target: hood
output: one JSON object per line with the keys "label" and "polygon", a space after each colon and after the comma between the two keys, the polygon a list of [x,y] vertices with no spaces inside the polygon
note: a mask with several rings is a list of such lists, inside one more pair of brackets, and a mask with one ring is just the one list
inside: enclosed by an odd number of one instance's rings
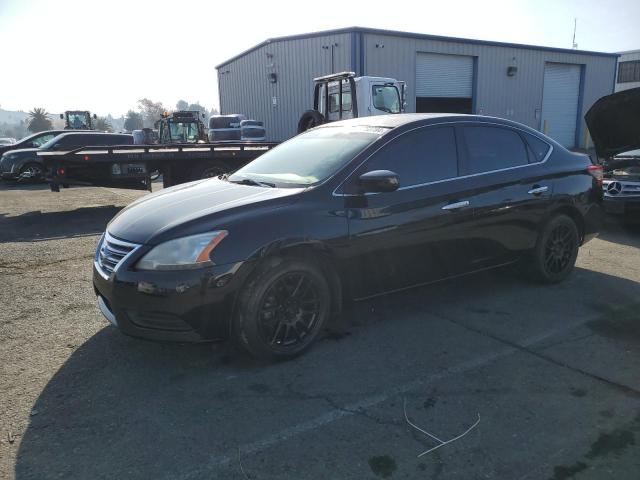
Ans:
{"label": "hood", "polygon": [[291,202],[296,194],[305,189],[299,188],[275,188],[240,185],[217,179],[208,179],[179,185],[145,196],[128,206],[112,219],[107,228],[111,235],[130,242],[154,245],[173,238],[210,231],[216,228],[224,228],[225,225],[217,223],[223,216],[240,207],[267,208],[272,209]]}
{"label": "hood", "polygon": [[599,158],[608,158],[620,153],[640,148],[640,88],[634,88],[603,97],[594,103],[585,116],[585,120],[593,141]]}
{"label": "hood", "polygon": [[15,155],[16,157],[21,156],[21,157],[28,156],[37,156],[37,152],[40,150],[36,148],[26,148],[24,149],[13,149],[8,151],[6,155]]}

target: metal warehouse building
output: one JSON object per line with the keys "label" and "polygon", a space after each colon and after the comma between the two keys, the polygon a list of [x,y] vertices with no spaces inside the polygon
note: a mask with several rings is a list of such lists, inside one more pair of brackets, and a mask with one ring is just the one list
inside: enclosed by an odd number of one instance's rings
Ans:
{"label": "metal warehouse building", "polygon": [[359,75],[384,76],[406,81],[408,85],[407,112],[451,112],[483,114],[511,119],[545,132],[567,147],[588,147],[590,142],[583,116],[597,99],[613,92],[616,73],[617,54],[531,46],[353,27],[348,28],[270,39],[218,65],[219,98],[221,113],[240,113],[265,122],[269,140],[283,140],[295,135],[298,121],[302,113],[313,106],[313,78],[335,72],[352,71]]}

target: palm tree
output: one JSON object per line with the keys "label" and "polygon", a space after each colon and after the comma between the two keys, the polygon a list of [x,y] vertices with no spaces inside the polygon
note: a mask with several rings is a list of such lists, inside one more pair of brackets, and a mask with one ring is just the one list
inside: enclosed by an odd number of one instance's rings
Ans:
{"label": "palm tree", "polygon": [[52,123],[49,117],[49,113],[43,108],[34,108],[29,114],[30,119],[29,121],[28,130],[34,133],[46,130],[52,129]]}

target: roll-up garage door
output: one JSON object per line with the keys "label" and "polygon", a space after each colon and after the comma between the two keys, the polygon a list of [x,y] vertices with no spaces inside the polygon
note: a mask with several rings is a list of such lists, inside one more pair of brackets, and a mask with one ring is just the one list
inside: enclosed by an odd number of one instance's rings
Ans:
{"label": "roll-up garage door", "polygon": [[428,53],[418,52],[416,60],[416,112],[440,112],[471,113],[472,105],[473,79],[473,57],[469,56]]}
{"label": "roll-up garage door", "polygon": [[580,65],[554,63],[545,63],[542,109],[542,128],[545,133],[565,147],[574,147],[576,142],[576,127],[579,103],[581,69]]}

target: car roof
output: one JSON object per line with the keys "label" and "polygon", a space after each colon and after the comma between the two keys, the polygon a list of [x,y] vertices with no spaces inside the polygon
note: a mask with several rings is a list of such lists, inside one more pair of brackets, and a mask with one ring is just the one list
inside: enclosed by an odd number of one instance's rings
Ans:
{"label": "car roof", "polygon": [[445,121],[460,122],[491,123],[514,127],[539,135],[539,132],[525,125],[509,120],[497,117],[478,115],[446,113],[405,113],[401,114],[393,114],[363,117],[331,122],[321,125],[317,128],[346,127],[375,127],[392,129],[413,125],[424,125],[432,123],[440,123]]}
{"label": "car roof", "polygon": [[99,132],[91,130],[79,130],[77,131],[71,131],[73,132],[66,131],[57,136],[59,137],[57,138],[76,135],[88,135],[86,134],[98,136],[107,135],[131,136],[131,134],[114,133],[106,132]]}

